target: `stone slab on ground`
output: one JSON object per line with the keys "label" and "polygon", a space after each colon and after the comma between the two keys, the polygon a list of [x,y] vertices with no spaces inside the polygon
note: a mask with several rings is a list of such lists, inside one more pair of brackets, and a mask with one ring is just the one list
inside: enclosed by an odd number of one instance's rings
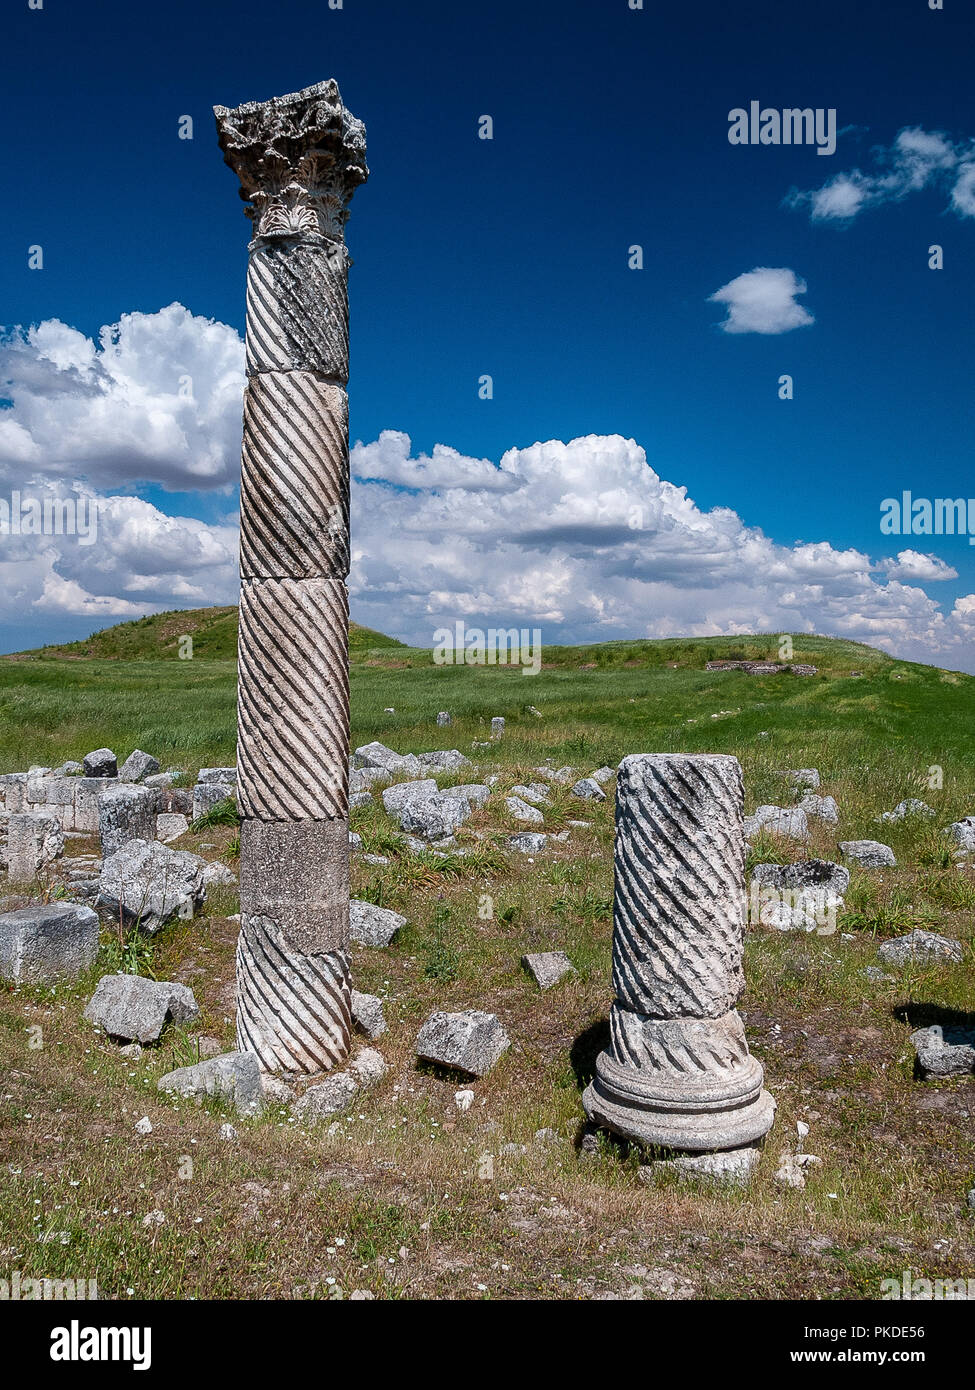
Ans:
{"label": "stone slab on ground", "polygon": [[520,832],[509,837],[508,842],[509,847],[521,853],[528,855],[536,854],[546,847],[549,837],[545,834],[533,832]]}
{"label": "stone slab on ground", "polygon": [[491,1069],[510,1045],[510,1040],[496,1015],[477,1010],[468,1010],[455,1013],[436,1011],[431,1014],[422,1027],[416,1041],[416,1052],[419,1059],[476,1076],[481,1076]]}
{"label": "stone slab on ground", "polygon": [[755,813],[744,818],[744,826],[746,838],[751,839],[761,831],[784,838],[789,838],[806,843],[810,837],[806,813],[799,807],[786,808],[768,804],[757,806]]}
{"label": "stone slab on ground", "polygon": [[464,768],[473,766],[471,760],[456,749],[421,753],[415,756],[421,767],[426,771],[433,769],[439,772],[452,772]]}
{"label": "stone slab on ground", "polygon": [[378,1038],[386,1031],[387,1025],[384,1017],[382,1001],[379,997],[352,990],[351,997],[351,1011],[353,1023],[360,1032],[370,1039]]}
{"label": "stone slab on ground", "polygon": [[468,802],[471,807],[482,807],[491,796],[491,788],[484,784],[459,784],[454,786],[443,789],[442,795],[446,796],[455,797]]}
{"label": "stone slab on ground", "polygon": [[544,990],[552,987],[568,973],[575,973],[575,969],[564,951],[525,954],[522,958],[522,963],[532,976],[539,988]]}
{"label": "stone slab on ground", "polygon": [[352,939],[360,944],[375,947],[385,947],[389,946],[397,932],[407,924],[407,918],[395,912],[361,900],[351,899],[350,904],[350,934]]}
{"label": "stone slab on ground", "polygon": [[190,852],[173,850],[162,844],[137,839],[130,841],[104,861],[99,879],[99,907],[114,921],[122,914],[122,920],[130,924],[138,923],[142,931],[152,935],[174,918],[190,918],[205,898],[204,872],[207,862]]}
{"label": "stone slab on ground", "polygon": [[254,1053],[230,1052],[193,1065],[177,1069],[161,1077],[157,1084],[160,1090],[201,1101],[205,1095],[229,1098],[241,1115],[256,1115],[262,1112],[264,1105],[264,1096],[258,1060]]}
{"label": "stone slab on ground", "polygon": [[684,1181],[690,1180],[711,1186],[745,1188],[749,1185],[758,1168],[761,1150],[756,1146],[747,1146],[739,1149],[697,1154],[682,1154],[672,1157],[653,1160],[640,1165],[639,1180],[645,1185],[655,1185],[662,1177],[673,1175]]}
{"label": "stone slab on ground", "polygon": [[916,1053],[919,1068],[925,1078],[934,1077],[968,1076],[975,1072],[975,1026],[940,1026],[936,1025],[913,1032],[910,1039]]}
{"label": "stone slab on ground", "polygon": [[385,789],[382,793],[383,808],[390,814],[400,811],[416,799],[438,794],[437,783],[433,778],[398,783]]}
{"label": "stone slab on ground", "polygon": [[606,794],[598,781],[590,776],[579,780],[570,787],[570,794],[581,799],[597,801],[606,801]]}
{"label": "stone slab on ground", "polygon": [[437,793],[412,799],[397,813],[401,829],[408,834],[414,834],[425,840],[434,841],[448,837],[465,822],[471,813],[470,803],[459,797]]}
{"label": "stone slab on ground", "polygon": [[115,974],[102,976],[84,1012],[84,1018],[99,1027],[111,1037],[147,1044],[158,1040],[168,1018],[177,1023],[188,1022],[199,1016],[199,1009],[191,989],[180,983],[158,981],[135,975]]}
{"label": "stone slab on ground", "polygon": [[820,859],[810,859],[784,865],[766,864],[756,865],[752,872],[752,881],[778,888],[798,889],[813,888],[843,896],[849,885],[849,870],[844,866]]}
{"label": "stone slab on ground", "polygon": [[902,965],[919,961],[941,960],[960,962],[964,960],[964,947],[960,941],[922,930],[917,929],[903,936],[884,942],[877,951],[878,959],[889,965]]}
{"label": "stone slab on ground", "polygon": [[872,840],[841,841],[838,848],[847,860],[863,867],[895,867],[897,862],[893,850],[888,846]]}

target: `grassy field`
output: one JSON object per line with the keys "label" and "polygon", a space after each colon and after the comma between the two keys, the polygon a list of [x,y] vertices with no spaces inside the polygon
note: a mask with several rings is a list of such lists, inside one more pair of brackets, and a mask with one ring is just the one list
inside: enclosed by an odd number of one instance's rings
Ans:
{"label": "grassy field", "polygon": [[[282,1108],[245,1123],[229,1144],[217,1135],[227,1113],[163,1098],[154,1085],[161,1072],[195,1057],[194,1037],[177,1029],[133,1061],[86,1028],[79,1015],[99,973],[118,967],[118,944],[106,935],[102,962],[90,979],[52,991],[9,989],[0,996],[0,1132],[9,1163],[0,1200],[0,1275],[97,1278],[104,1297],[336,1298],[363,1289],[380,1298],[869,1298],[906,1268],[929,1277],[975,1277],[975,1214],[964,1201],[974,1179],[975,1080],[924,1084],[914,1078],[908,1035],[919,1023],[975,1013],[971,963],[975,877],[952,862],[938,828],[975,810],[975,680],[830,639],[795,637],[795,659],[820,668],[815,678],[704,672],[708,658],[775,655],[778,639],[737,638],[549,649],[538,677],[503,668],[433,667],[429,655],[362,631],[352,638],[353,744],[378,738],[403,752],[457,746],[478,763],[460,782],[499,773],[503,790],[547,758],[585,772],[633,751],[732,751],[745,767],[748,807],[787,796],[776,768],[814,766],[840,807],[840,827],[815,824],[812,853],[835,858],[837,838],[880,838],[896,849],[897,869],[854,872],[838,932],[830,937],[749,930],[742,1015],[779,1108],[759,1177],[744,1194],[637,1182],[637,1155],[607,1139],[595,1155],[580,1156],[581,1092],[603,1040],[610,995],[612,801],[594,807],[557,790],[545,827],[555,831],[574,817],[591,823],[531,863],[501,848],[512,828],[497,795],[462,829],[469,856],[408,853],[387,817],[371,808],[354,813],[353,825],[389,865],[354,864],[353,893],[404,912],[409,924],[387,951],[353,948],[355,986],[384,997],[388,1031],[377,1043],[391,1071],[332,1127],[305,1130]],[[189,771],[234,759],[232,609],[198,629],[213,634],[214,655],[179,661],[160,621],[125,625],[129,635],[0,661],[0,762],[7,771],[60,761],[106,743],[122,755],[137,745]],[[143,953],[142,969],[191,984],[203,1010],[202,1031],[231,1047],[236,898],[226,889],[201,918],[168,929]],[[452,1099],[461,1082],[416,1066],[411,1045],[432,1007],[497,1011],[513,1044],[462,1114]],[[864,977],[879,941],[920,925],[966,942],[966,962],[911,967],[882,982]],[[774,1182],[778,1153],[794,1146],[797,1120],[811,1127],[804,1147],[824,1160],[798,1192]],[[519,967],[524,951],[566,949],[578,973],[542,994]],[[877,827],[873,817],[913,794],[937,809],[936,821]],[[233,828],[221,825],[179,842],[212,857],[229,854]],[[508,720],[502,743],[474,750],[497,713]],[[799,858],[798,851],[764,841],[756,857]],[[451,710],[453,727],[435,727],[437,710]],[[142,1138],[133,1126],[145,1114],[154,1128]]]}

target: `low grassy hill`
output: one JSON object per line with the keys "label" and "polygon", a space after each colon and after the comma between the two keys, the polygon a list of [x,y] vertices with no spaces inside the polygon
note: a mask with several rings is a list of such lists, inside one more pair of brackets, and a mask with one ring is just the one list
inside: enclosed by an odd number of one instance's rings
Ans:
{"label": "low grassy hill", "polygon": [[[21,659],[48,660],[90,658],[133,661],[160,660],[178,660],[186,649],[185,637],[192,638],[192,658],[216,661],[236,659],[238,627],[238,607],[234,605],[190,610],[176,610],[147,616],[102,630],[81,641],[50,645],[16,655]],[[375,649],[401,648],[403,643],[352,622],[349,637],[350,656],[355,660]]]}

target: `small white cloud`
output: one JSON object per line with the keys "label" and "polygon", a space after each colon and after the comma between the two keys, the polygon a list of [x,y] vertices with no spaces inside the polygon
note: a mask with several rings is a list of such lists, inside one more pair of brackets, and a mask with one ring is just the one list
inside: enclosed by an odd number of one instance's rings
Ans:
{"label": "small white cloud", "polygon": [[843,220],[855,217],[869,196],[869,190],[859,170],[848,174],[840,174],[809,196],[812,204],[812,216],[814,220]]}
{"label": "small white cloud", "polygon": [[708,301],[727,305],[728,316],[721,326],[726,333],[780,334],[814,323],[814,317],[801,305],[796,302],[796,296],[806,292],[807,286],[791,269],[758,267],[737,277],[711,295]]}

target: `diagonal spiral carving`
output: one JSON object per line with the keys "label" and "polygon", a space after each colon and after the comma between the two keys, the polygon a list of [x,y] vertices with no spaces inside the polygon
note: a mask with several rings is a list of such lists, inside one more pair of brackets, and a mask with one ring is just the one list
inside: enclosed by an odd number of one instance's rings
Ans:
{"label": "diagonal spiral carving", "polygon": [[246,370],[249,377],[269,371],[309,370],[344,384],[348,378],[349,339],[348,334],[347,253],[344,246],[335,243],[315,244],[290,243],[253,247],[248,263],[246,307]]}
{"label": "diagonal spiral carving", "polygon": [[624,759],[619,775],[615,861],[613,980],[617,1000],[626,1009],[660,1018],[720,1016],[732,1008],[743,988],[742,945],[745,916],[742,772],[736,758],[718,755],[646,755]]}
{"label": "diagonal spiral carving", "polygon": [[349,701],[347,642],[349,596],[342,580],[245,580],[241,590],[238,677],[238,792],[241,815],[266,820],[334,819],[347,816]]}
{"label": "diagonal spiral carving", "polygon": [[646,1071],[674,1075],[717,1075],[743,1068],[749,1061],[748,1045],[738,1013],[732,1012],[717,1020],[687,1019],[653,1019],[614,1005],[610,1017],[610,1053],[619,1064]]}
{"label": "diagonal spiral carving", "polygon": [[256,1054],[262,1071],[314,1074],[341,1064],[348,1055],[351,1033],[351,991],[348,957],[340,951],[317,955],[299,954],[287,949],[278,926],[268,917],[243,915],[237,949],[237,1049]]}
{"label": "diagonal spiral carving", "polygon": [[308,372],[270,372],[251,379],[245,392],[241,482],[241,573],[243,578],[326,576],[345,578],[349,567],[349,489],[347,396],[342,388],[320,381]]}

